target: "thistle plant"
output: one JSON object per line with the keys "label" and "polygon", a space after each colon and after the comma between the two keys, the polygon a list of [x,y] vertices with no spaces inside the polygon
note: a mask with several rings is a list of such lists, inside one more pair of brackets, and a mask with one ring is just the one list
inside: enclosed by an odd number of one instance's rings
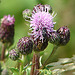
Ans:
{"label": "thistle plant", "polygon": [[[45,5],[39,4],[35,6],[34,7],[32,12],[31,14],[31,10],[28,9],[24,10],[22,14],[23,14],[23,19],[24,17],[25,21],[28,21],[30,25],[30,29],[28,30],[31,30],[31,33],[29,33],[30,37],[23,36],[25,37],[20,38],[17,44],[17,51],[14,50],[14,49],[9,52],[9,56],[13,61],[13,59],[15,60],[19,60],[21,61],[19,71],[20,69],[19,74],[22,75],[24,74],[24,71],[26,71],[24,67],[25,66],[24,63],[25,62],[23,58],[21,57],[26,56],[32,53],[33,51],[33,55],[32,64],[31,71],[30,75],[39,75],[40,73],[40,69],[42,69],[47,65],[48,61],[53,55],[59,46],[63,46],[67,44],[69,42],[70,38],[70,30],[65,26],[61,27],[57,30],[54,29],[54,25],[57,23],[53,21],[53,20],[56,15],[56,13],[55,15],[53,11],[52,13],[52,9],[50,5]],[[48,45],[48,42],[53,44],[54,46],[54,47],[51,54],[49,56],[45,62],[44,60],[44,64],[43,62],[42,66],[40,66],[39,61],[40,56],[40,52],[45,50]],[[18,54],[18,53],[20,53],[20,59]],[[50,70],[49,71],[50,73]]]}
{"label": "thistle plant", "polygon": [[8,16],[4,16],[1,20],[0,33],[0,40],[3,44],[2,49],[2,54],[1,59],[4,60],[5,56],[5,48],[6,50],[5,44],[7,44],[12,45],[14,41],[14,25],[15,19],[13,15],[12,18],[9,14]]}

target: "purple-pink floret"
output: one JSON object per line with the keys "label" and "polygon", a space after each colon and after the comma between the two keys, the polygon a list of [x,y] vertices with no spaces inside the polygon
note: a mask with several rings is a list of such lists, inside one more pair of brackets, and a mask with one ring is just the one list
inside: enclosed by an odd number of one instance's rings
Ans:
{"label": "purple-pink floret", "polygon": [[54,31],[53,27],[54,29],[54,24],[57,22],[53,22],[53,17],[54,19],[55,15],[53,16],[54,13],[50,14],[49,11],[50,10],[49,7],[51,6],[47,5],[43,5],[39,4],[33,8],[32,17],[29,19],[31,19],[30,24],[30,28],[31,26],[32,33],[29,34],[34,37],[34,41],[39,38],[39,39],[43,41],[44,38],[42,34],[43,28],[46,28],[48,37],[49,37],[51,31],[52,33]]}
{"label": "purple-pink floret", "polygon": [[13,15],[12,18],[9,14],[8,16],[4,16],[1,20],[1,23],[4,23],[1,25],[5,25],[3,24],[8,25],[13,25],[15,21],[15,19]]}
{"label": "purple-pink floret", "polygon": [[40,11],[32,15],[32,17],[30,22],[31,24],[30,25],[31,29],[33,29],[31,36],[32,35],[33,35],[35,39],[35,40],[40,37],[40,40],[44,39],[43,38],[42,32],[43,28],[47,28],[46,29],[49,36],[51,31],[52,33],[54,25],[52,25],[56,23],[52,21],[54,20],[53,19],[54,17],[52,15],[47,12],[40,12]]}

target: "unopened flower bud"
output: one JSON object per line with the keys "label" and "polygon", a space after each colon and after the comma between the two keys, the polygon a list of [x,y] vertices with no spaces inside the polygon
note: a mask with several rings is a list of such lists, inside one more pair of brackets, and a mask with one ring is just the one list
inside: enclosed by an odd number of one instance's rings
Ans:
{"label": "unopened flower bud", "polygon": [[25,9],[22,14],[23,14],[23,18],[26,20],[30,20],[31,14],[32,13],[30,9]]}
{"label": "unopened flower bud", "polygon": [[19,57],[19,52],[16,50],[14,49],[10,51],[9,54],[10,59],[14,60],[14,61],[18,59]]}
{"label": "unopened flower bud", "polygon": [[13,40],[14,36],[14,25],[15,19],[13,15],[12,18],[9,14],[8,16],[4,16],[1,20],[0,35],[0,40],[4,43],[8,43],[8,42],[12,44],[14,39]]}
{"label": "unopened flower bud", "polygon": [[65,25],[64,27],[60,27],[57,31],[58,35],[59,33],[60,39],[60,45],[65,45],[69,42],[70,38],[70,31]]}
{"label": "unopened flower bud", "polygon": [[59,45],[60,39],[60,38],[59,34],[55,31],[50,33],[49,42],[56,45]]}
{"label": "unopened flower bud", "polygon": [[28,37],[24,37],[18,40],[20,41],[17,43],[17,47],[20,53],[26,55],[24,54],[28,54],[31,53],[33,48],[33,44],[32,40]]}

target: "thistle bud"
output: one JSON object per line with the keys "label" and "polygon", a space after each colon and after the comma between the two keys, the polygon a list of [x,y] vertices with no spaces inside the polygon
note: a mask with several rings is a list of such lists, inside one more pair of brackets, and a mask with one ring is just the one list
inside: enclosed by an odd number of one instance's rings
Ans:
{"label": "thistle bud", "polygon": [[14,61],[18,59],[19,57],[19,52],[16,50],[14,49],[10,51],[9,54],[10,59],[14,60]]}
{"label": "thistle bud", "polygon": [[70,38],[70,31],[66,26],[64,27],[60,27],[57,31],[58,35],[59,33],[60,39],[60,45],[65,45],[69,42]]}
{"label": "thistle bud", "polygon": [[18,40],[20,41],[17,43],[17,47],[20,53],[26,55],[24,54],[28,54],[31,53],[33,48],[33,44],[32,40],[28,37],[24,37]]}
{"label": "thistle bud", "polygon": [[22,14],[23,14],[23,18],[26,20],[30,20],[31,14],[32,13],[30,9],[25,9]]}
{"label": "thistle bud", "polygon": [[49,38],[49,42],[56,45],[59,45],[60,39],[60,38],[59,34],[55,31],[53,32],[51,32]]}
{"label": "thistle bud", "polygon": [[14,39],[13,40],[14,36],[14,24],[15,20],[13,15],[12,18],[9,14],[8,16],[4,16],[1,20],[0,35],[0,40],[4,43],[8,43],[8,42],[12,44]]}

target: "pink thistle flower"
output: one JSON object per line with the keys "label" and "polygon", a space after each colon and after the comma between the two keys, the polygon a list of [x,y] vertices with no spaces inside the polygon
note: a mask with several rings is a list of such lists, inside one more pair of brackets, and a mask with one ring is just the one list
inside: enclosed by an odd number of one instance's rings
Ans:
{"label": "pink thistle flower", "polygon": [[1,20],[2,25],[13,25],[15,21],[15,19],[13,15],[12,18],[9,14],[8,16],[4,16]]}
{"label": "pink thistle flower", "polygon": [[[33,8],[32,17],[31,16],[30,20],[31,18],[30,25],[32,32],[30,35],[32,35],[34,37],[34,41],[39,38],[39,39],[43,41],[44,38],[42,34],[43,28],[46,28],[47,32],[47,36],[49,37],[51,31],[52,33],[54,31],[53,27],[54,29],[54,24],[57,22],[53,22],[53,18],[57,15],[55,13],[55,16],[53,11],[52,15],[50,12],[49,14],[50,6],[48,5],[43,5],[39,4]],[[53,17],[53,15],[54,15],[54,16]]]}
{"label": "pink thistle flower", "polygon": [[13,15],[12,18],[9,14],[8,16],[4,16],[1,20],[0,35],[0,39],[3,43],[8,42],[10,42],[12,45],[14,38],[14,25],[15,19]]}

